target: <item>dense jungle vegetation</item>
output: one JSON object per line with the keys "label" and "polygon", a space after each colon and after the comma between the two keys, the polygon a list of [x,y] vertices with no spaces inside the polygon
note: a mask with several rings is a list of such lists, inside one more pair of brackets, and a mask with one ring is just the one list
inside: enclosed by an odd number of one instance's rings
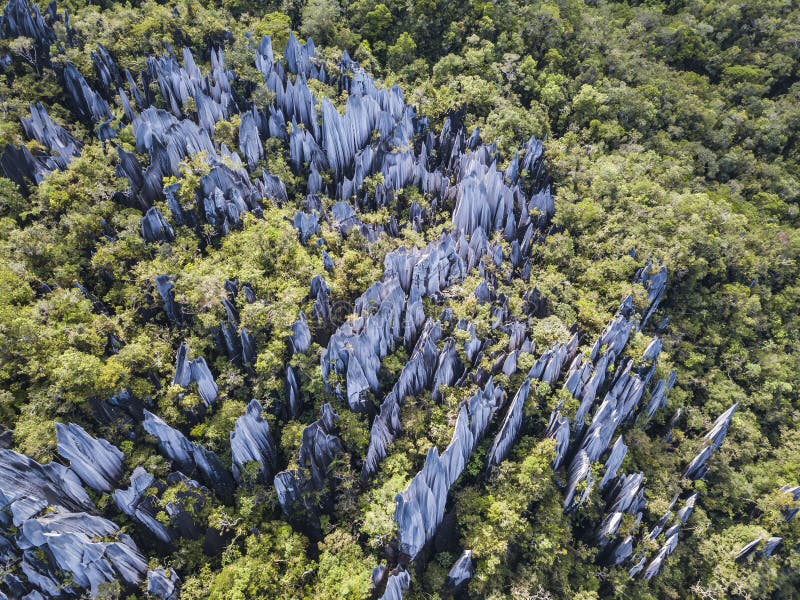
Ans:
{"label": "dense jungle vegetation", "polygon": [[[598,496],[566,515],[562,507],[564,476],[552,470],[553,442],[543,434],[552,410],[561,399],[572,416],[578,404],[560,388],[534,385],[525,407],[524,428],[507,460],[487,478],[482,467],[497,426],[482,440],[447,499],[450,537],[413,566],[406,598],[446,598],[445,577],[463,549],[472,550],[476,571],[464,594],[472,598],[800,598],[800,519],[786,520],[786,511],[800,505],[779,488],[800,485],[800,9],[792,0],[581,1],[303,0],[126,1],[60,1],[47,62],[37,39],[4,35],[0,47],[0,150],[10,145],[44,151],[24,134],[21,122],[37,102],[81,144],[80,155],[27,188],[0,176],[0,423],[14,435],[6,445],[43,463],[68,463],[57,453],[55,422],[76,422],[124,452],[126,489],[131,471],[140,466],[162,480],[174,469],[137,422],[97,418],[100,403],[123,392],[231,465],[229,435],[251,398],[260,400],[277,448],[277,471],[294,467],[305,427],[331,402],[343,450],[331,464],[318,536],[285,519],[272,480],[239,486],[229,502],[208,494],[193,516],[205,534],[168,548],[142,534],[106,492],[89,494],[100,512],[130,534],[153,568],[165,566],[181,576],[180,598],[371,598],[373,566],[396,563],[395,495],[407,488],[432,446],[443,449],[450,441],[459,404],[479,388],[470,382],[419,395],[401,407],[402,430],[373,478],[359,479],[374,410],[358,414],[324,381],[319,359],[325,344],[316,334],[307,353],[292,353],[286,343],[301,310],[312,321],[310,281],[324,275],[338,326],[353,309],[354,301],[384,274],[384,256],[402,246],[422,248],[449,228],[453,207],[411,187],[398,191],[390,205],[358,216],[366,223],[401,222],[400,234],[370,240],[356,232],[344,236],[327,220],[309,240],[301,240],[292,220],[305,203],[307,174],[291,169],[287,143],[265,139],[261,165],[286,185],[287,201],[264,200],[263,215],[248,214],[229,233],[176,225],[172,242],[148,243],[142,236],[142,207],[120,201],[130,182],[120,174],[117,147],[142,155],[119,101],[109,98],[115,138],[101,142],[95,124],[76,115],[64,93],[61,69],[71,62],[91,85],[100,85],[91,55],[101,43],[122,71],[145,72],[147,57],[190,48],[202,73],[209,70],[211,48],[222,49],[238,108],[266,108],[276,98],[252,60],[261,36],[270,35],[277,58],[293,32],[302,42],[313,37],[318,58],[337,65],[344,50],[383,86],[400,85],[408,102],[439,132],[448,115],[461,115],[467,135],[478,125],[484,142],[496,141],[502,170],[531,135],[542,141],[556,208],[551,227],[532,245],[530,279],[510,275],[508,263],[485,265],[518,314],[526,291],[536,287],[547,306],[527,323],[534,352],[520,354],[518,372],[493,378],[512,398],[541,351],[580,332],[581,352],[587,352],[629,293],[641,305],[647,293],[632,278],[648,259],[668,269],[666,294],[646,328],[632,336],[626,356],[640,356],[657,329],[663,344],[657,376],[678,372],[667,403],[649,423],[626,426],[624,472],[644,472],[646,505],[641,525],[627,514],[623,530],[645,532],[663,515],[675,494],[699,490],[697,504],[659,575],[649,580],[628,577],[629,566],[602,567],[591,531],[604,513]],[[474,272],[424,308],[434,319],[447,307],[501,349],[509,338],[491,328],[492,313],[472,294],[483,279]],[[258,359],[246,369],[220,350],[220,322],[226,320],[226,279],[249,284],[258,301],[234,300],[240,323],[253,337]],[[199,391],[172,383],[180,343],[207,361],[220,392],[213,408],[203,411]],[[711,456],[704,481],[680,478],[716,417],[738,402],[725,443]],[[210,167],[200,152],[164,183],[179,183],[179,200],[187,206]],[[368,397],[378,407],[411,354],[402,344],[381,362],[380,391]],[[159,274],[173,275],[175,300],[186,316],[177,324],[169,321],[153,281]],[[240,115],[217,121],[211,140],[236,152],[239,147]],[[784,539],[774,556],[735,560],[742,547],[759,536]],[[304,408],[286,419],[286,364],[293,367]],[[348,95],[334,84],[308,79],[317,100],[326,95],[342,111]],[[111,581],[94,594],[104,598],[144,597],[146,593]],[[186,491],[178,481],[157,498],[159,512]],[[407,227],[415,200],[429,215],[425,228]],[[157,83],[150,82],[155,107],[168,108]],[[381,177],[372,175],[363,185],[374,189]],[[323,211],[336,201],[323,194]]]}

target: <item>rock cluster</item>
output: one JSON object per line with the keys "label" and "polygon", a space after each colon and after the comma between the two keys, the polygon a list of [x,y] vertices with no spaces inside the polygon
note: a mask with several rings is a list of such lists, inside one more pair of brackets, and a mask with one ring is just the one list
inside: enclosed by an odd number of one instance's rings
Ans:
{"label": "rock cluster", "polygon": [[[299,419],[313,400],[296,365],[319,344],[324,385],[350,409],[371,419],[369,444],[361,466],[362,484],[376,474],[401,430],[400,411],[407,399],[430,394],[431,402],[442,402],[446,387],[475,383],[479,391],[459,406],[451,442],[443,452],[431,447],[423,467],[395,501],[400,564],[415,560],[432,541],[444,518],[448,495],[484,434],[494,433],[486,458],[486,477],[507,458],[526,426],[523,415],[534,386],[563,387],[579,404],[573,416],[561,404],[553,411],[545,433],[556,441],[552,469],[564,480],[564,510],[576,511],[595,491],[603,508],[597,523],[586,525],[603,566],[627,565],[630,575],[650,578],[658,574],[698,501],[697,492],[678,497],[643,540],[620,529],[624,518],[642,521],[645,504],[643,473],[624,473],[626,423],[645,425],[666,405],[676,374],[654,381],[662,341],[655,337],[640,357],[625,357],[629,337],[646,325],[665,296],[667,269],[648,262],[633,278],[648,294],[640,312],[629,296],[587,354],[578,356],[579,334],[542,352],[526,375],[519,372],[525,355],[535,351],[526,319],[548,315],[548,302],[534,286],[523,295],[522,315],[514,315],[490,264],[526,282],[530,278],[532,250],[547,230],[555,208],[540,141],[533,137],[520,147],[504,170],[496,144],[482,142],[479,128],[467,135],[459,112],[448,115],[438,133],[406,101],[399,86],[381,87],[345,52],[337,65],[320,59],[311,40],[301,45],[292,33],[278,60],[267,35],[254,45],[254,64],[275,99],[267,107],[248,106],[236,95],[235,77],[217,46],[208,50],[210,67],[203,73],[189,49],[148,57],[143,73],[121,69],[102,45],[91,53],[96,90],[72,63],[54,67],[71,110],[105,143],[117,148],[117,172],[130,186],[117,200],[142,211],[141,234],[148,244],[168,244],[189,230],[202,238],[209,228],[221,236],[242,225],[243,215],[290,203],[285,184],[265,168],[264,142],[280,139],[303,196],[292,221],[301,242],[320,253],[326,273],[338,268],[320,234],[330,229],[346,237],[356,232],[372,243],[382,236],[401,236],[401,226],[425,233],[443,208],[453,207],[448,230],[422,248],[400,247],[385,255],[383,276],[365,290],[343,323],[333,312],[330,289],[320,274],[311,279],[309,320],[301,311],[289,334],[284,398],[274,398],[277,418]],[[133,541],[100,515],[82,484],[101,494],[111,492],[116,507],[153,543],[175,548],[181,538],[196,539],[209,534],[192,516],[215,494],[228,503],[237,485],[274,484],[282,510],[293,525],[319,537],[321,516],[333,503],[331,468],[346,449],[337,434],[334,407],[324,403],[318,420],[305,427],[297,461],[279,473],[279,453],[261,403],[252,399],[230,433],[231,467],[228,471],[216,453],[194,442],[124,393],[91,405],[102,423],[123,418],[132,439],[140,422],[176,470],[161,480],[137,466],[126,489],[117,488],[126,472],[120,450],[74,424],[57,424],[58,454],[70,463],[42,465],[9,449],[0,449],[1,549],[20,560],[21,574],[7,574],[2,589],[55,596],[66,572],[76,593],[116,578],[132,589],[146,580],[148,594],[164,599],[177,598],[180,579],[172,569],[149,570]],[[26,137],[44,150],[8,145],[0,156],[0,169],[26,194],[50,172],[68,167],[82,147],[39,103],[21,123]],[[241,289],[248,304],[257,301],[253,287],[227,280],[224,317],[214,331],[213,359],[224,357],[250,375],[257,360],[256,340],[240,323],[235,299]],[[49,64],[48,47],[57,40],[51,24],[60,19],[53,3],[45,16],[26,0],[9,0],[0,27],[3,37],[29,36],[41,50],[40,64]],[[178,347],[173,384],[196,391],[203,403],[193,418],[214,410],[221,393],[205,358],[191,359],[185,342]],[[435,320],[425,312],[473,274],[479,281],[466,292],[491,316],[488,336],[446,310]],[[704,478],[712,455],[722,444],[737,408],[735,404],[714,422],[683,475],[688,482]],[[172,328],[181,329],[192,318],[176,300],[174,276],[155,276],[155,293]],[[410,587],[412,577],[401,565],[390,572],[384,565],[373,572],[376,596],[396,600]],[[427,198],[386,222],[374,223],[361,212],[390,206],[411,186]],[[466,549],[447,575],[446,586],[453,594],[463,593],[477,566]],[[186,159],[206,161],[197,189],[181,189],[181,182],[164,186],[165,178],[178,177]],[[134,134],[136,155],[125,150],[117,138],[110,105],[116,102]],[[380,379],[383,360],[403,345],[409,356],[390,388]],[[738,560],[772,556],[782,539],[758,537],[741,549]],[[217,122],[239,117],[238,139],[231,149],[213,139]],[[311,79],[347,94],[346,106],[336,107]],[[796,517],[800,488],[787,487],[786,521]],[[522,381],[510,402],[492,377]],[[500,334],[509,338],[500,350],[492,346]],[[66,12],[63,19],[68,39],[72,36]]]}
{"label": "rock cluster", "polygon": [[232,472],[237,482],[242,482],[245,478],[248,463],[255,463],[259,466],[255,478],[264,484],[269,481],[275,471],[277,460],[277,450],[267,422],[262,417],[262,408],[259,402],[254,399],[247,406],[245,414],[237,419],[234,431],[230,433],[230,441],[232,456]]}
{"label": "rock cluster", "polygon": [[130,588],[135,588],[142,579],[147,567],[145,559],[128,536],[121,533],[115,524],[101,517],[83,513],[54,513],[26,520],[22,525],[16,539],[17,546],[23,551],[22,568],[28,579],[44,593],[52,597],[60,596],[64,580],[63,573],[71,577],[69,586],[75,589],[89,589],[92,595],[97,595],[101,584],[115,580]]}
{"label": "rock cluster", "polygon": [[56,423],[57,452],[64,458],[70,461],[70,467],[87,486],[98,492],[110,492],[122,476],[124,468],[124,455],[119,449],[103,439],[97,439],[91,436],[79,425],[73,424]]}
{"label": "rock cluster", "polygon": [[452,439],[441,455],[435,447],[430,449],[422,469],[412,480],[406,490],[396,496],[395,520],[399,531],[399,547],[402,554],[413,560],[435,533],[443,517],[449,489],[461,474],[475,446],[483,435],[495,410],[495,387],[491,381],[460,407]]}
{"label": "rock cluster", "polygon": [[175,374],[173,378],[173,383],[187,389],[192,384],[196,385],[198,394],[204,403],[206,407],[211,407],[218,397],[219,389],[204,358],[189,359],[189,350],[186,343],[182,343],[177,352],[176,359]]}
{"label": "rock cluster", "polygon": [[159,449],[164,456],[174,462],[178,469],[190,477],[196,474],[203,482],[220,495],[224,499],[228,499],[232,496],[235,485],[231,473],[223,466],[221,461],[215,453],[189,440],[179,431],[169,426],[162,419],[145,409],[143,425],[145,431],[157,439]]}
{"label": "rock cluster", "polygon": [[343,452],[343,446],[336,434],[335,421],[338,417],[330,404],[324,404],[321,410],[320,418],[304,429],[296,468],[278,473],[274,478],[274,483],[278,496],[278,500],[285,515],[294,522],[299,524],[306,520],[305,525],[313,530],[319,515],[315,494],[322,491],[327,484],[329,467],[338,454]]}

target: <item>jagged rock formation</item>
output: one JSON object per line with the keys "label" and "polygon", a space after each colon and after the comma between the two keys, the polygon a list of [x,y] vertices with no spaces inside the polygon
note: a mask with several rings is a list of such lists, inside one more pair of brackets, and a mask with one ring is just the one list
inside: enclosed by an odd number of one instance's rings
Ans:
{"label": "jagged rock formation", "polygon": [[97,91],[90,86],[82,75],[72,63],[67,63],[63,70],[64,88],[72,105],[78,116],[83,121],[96,124],[111,119],[111,115],[108,104]]}
{"label": "jagged rock formation", "polygon": [[290,341],[292,348],[292,353],[306,353],[311,345],[312,340],[310,331],[305,316],[301,310],[299,318],[292,326],[292,334],[290,337]]}
{"label": "jagged rock formation", "polygon": [[156,290],[162,301],[165,314],[173,325],[180,325],[183,319],[182,311],[176,302],[175,298],[173,278],[168,275],[158,275],[155,279]]}
{"label": "jagged rock formation", "polygon": [[261,416],[262,408],[259,402],[254,399],[247,405],[246,412],[236,422],[235,429],[230,435],[230,441],[232,456],[232,472],[237,482],[243,482],[248,463],[258,463],[258,469],[256,476],[257,481],[265,482],[269,481],[276,467],[277,451],[267,422]]}
{"label": "jagged rock formation", "polygon": [[[260,216],[275,206],[289,208],[301,243],[321,256],[324,270],[335,284],[342,264],[327,235],[360,236],[369,241],[402,236],[404,226],[431,241],[423,248],[400,247],[384,255],[384,274],[358,297],[348,318],[334,314],[331,291],[321,273],[310,280],[308,321],[301,310],[288,335],[283,395],[250,402],[230,433],[231,471],[215,454],[168,425],[125,392],[92,405],[107,424],[125,414],[126,429],[134,440],[140,423],[177,470],[159,480],[140,466],[133,470],[128,489],[116,489],[125,473],[124,457],[118,449],[74,424],[57,425],[58,452],[70,465],[42,465],[9,449],[0,449],[1,546],[23,565],[2,583],[11,596],[58,594],[62,571],[71,574],[74,590],[94,593],[101,582],[118,579],[131,588],[141,585],[147,570],[147,593],[160,598],[177,598],[180,579],[174,570],[148,570],[133,541],[102,517],[80,482],[98,492],[111,492],[116,508],[133,523],[136,541],[175,549],[181,541],[210,535],[193,516],[212,499],[207,486],[227,502],[238,485],[274,484],[281,509],[294,526],[320,538],[320,517],[331,510],[336,491],[330,472],[338,456],[361,468],[361,485],[368,486],[402,430],[401,409],[408,398],[443,404],[446,388],[477,384],[478,392],[459,406],[451,442],[443,452],[431,447],[423,467],[396,500],[397,543],[386,552],[390,566],[415,560],[429,547],[444,519],[449,494],[483,436],[493,434],[486,458],[486,478],[508,457],[520,436],[529,431],[524,409],[535,386],[563,387],[579,404],[574,414],[558,404],[544,434],[555,439],[554,473],[564,489],[564,510],[575,512],[595,493],[601,516],[585,528],[602,567],[626,566],[631,576],[655,577],[673,551],[700,495],[687,491],[644,536],[621,528],[624,519],[640,524],[645,510],[645,475],[625,472],[627,426],[645,426],[664,407],[677,378],[674,372],[654,382],[663,341],[656,336],[640,356],[626,357],[628,340],[648,323],[665,296],[667,269],[649,261],[633,277],[646,291],[646,305],[637,311],[629,296],[587,354],[578,354],[580,334],[542,351],[527,374],[518,371],[535,349],[529,322],[553,310],[536,286],[511,300],[503,294],[503,277],[529,281],[535,246],[545,234],[556,209],[539,139],[532,138],[520,147],[504,170],[497,144],[483,142],[478,128],[468,136],[458,113],[449,115],[438,133],[406,101],[399,86],[381,87],[345,52],[337,65],[318,58],[313,42],[301,43],[291,34],[281,59],[276,59],[269,36],[253,43],[253,61],[274,100],[261,108],[237,96],[235,78],[220,47],[208,48],[209,69],[202,71],[190,49],[147,57],[145,71],[136,75],[117,66],[113,56],[100,45],[90,54],[96,77],[83,74],[71,62],[53,64],[70,109],[118,155],[117,174],[128,181],[128,190],[114,199],[141,212],[141,236],[149,244],[170,244],[189,232],[201,239],[201,247],[241,226],[245,212]],[[226,359],[248,377],[255,377],[260,332],[242,327],[236,301],[257,302],[252,286],[227,279],[222,318],[207,357],[190,360],[186,342],[178,348],[173,383],[199,395],[203,405],[191,412],[192,424],[217,408],[220,391],[209,366]],[[2,172],[27,194],[52,171],[68,168],[83,147],[37,103],[21,124],[25,136],[41,148],[7,145],[0,157]],[[371,433],[365,456],[349,456],[336,430],[334,406],[323,403],[319,419],[304,428],[297,462],[276,474],[280,457],[264,412],[273,408],[278,435],[282,420],[305,418],[319,402],[300,367],[319,348],[324,391],[367,421]],[[39,49],[39,67],[49,64],[49,48],[56,40],[51,19],[25,0],[9,0],[0,27],[4,37],[31,37]],[[172,332],[184,336],[193,316],[175,297],[176,275],[158,274],[149,284],[150,301],[162,307]],[[731,424],[737,404],[714,422],[684,473],[685,484],[704,477]],[[469,275],[470,289],[461,291],[490,315],[489,324],[457,322],[452,307],[438,308]],[[399,599],[412,582],[408,571],[381,566],[373,574],[376,597]],[[289,187],[266,169],[264,143],[271,138],[282,143],[295,180]],[[449,571],[445,587],[459,594],[474,574],[475,562],[467,549]],[[192,191],[164,179],[180,176],[183,162],[202,156],[207,168]],[[781,537],[758,538],[743,548],[737,559],[772,556],[781,547]],[[408,187],[423,195],[381,224],[365,216],[367,211],[394,207]],[[218,122],[239,117],[237,148],[214,141]],[[383,362],[403,346],[406,358],[394,382],[381,381]],[[787,487],[786,521],[797,515],[800,487]],[[337,107],[311,79],[347,95],[345,106]],[[509,405],[492,377],[520,384]],[[130,124],[136,153],[126,151],[116,133]],[[427,236],[445,209],[450,226]],[[80,287],[96,311],[110,311]],[[500,335],[509,336],[502,348],[492,347]]]}
{"label": "jagged rock formation", "polygon": [[30,584],[49,597],[58,597],[64,593],[75,594],[88,589],[92,595],[97,595],[100,584],[117,580],[128,589],[137,587],[146,569],[146,562],[130,538],[121,533],[115,524],[103,518],[82,512],[57,512],[26,520],[22,523],[15,540],[16,547],[22,552],[21,570]]}
{"label": "jagged rock formation", "polygon": [[147,575],[147,593],[152,596],[161,600],[177,600],[179,596],[180,579],[176,571],[171,569],[158,568],[154,570],[148,570]]}
{"label": "jagged rock formation", "polygon": [[384,593],[381,597],[381,600],[402,600],[404,591],[410,587],[411,579],[409,573],[404,570],[400,570],[400,571],[389,576]]}
{"label": "jagged rock formation", "polygon": [[82,427],[75,424],[56,423],[57,450],[62,457],[70,461],[70,467],[87,486],[98,492],[110,492],[122,476],[124,456],[117,448],[105,440],[92,438]]}
{"label": "jagged rock formation", "polygon": [[167,544],[173,542],[173,534],[156,517],[158,510],[153,495],[144,493],[150,488],[157,486],[155,478],[142,467],[137,467],[133,472],[130,478],[130,487],[126,490],[117,489],[113,494],[113,498],[120,511],[146,528],[150,534],[160,541]]}
{"label": "jagged rock formation", "polygon": [[568,344],[556,344],[553,348],[547,349],[534,364],[520,388],[513,398],[500,429],[487,456],[487,469],[500,464],[508,455],[522,427],[523,408],[530,392],[531,380],[538,380],[554,386],[565,363],[577,348],[578,338],[574,335]]}
{"label": "jagged rock formation", "polygon": [[214,453],[190,441],[180,432],[172,428],[161,419],[145,409],[143,426],[146,431],[157,439],[159,449],[164,456],[173,461],[184,474],[191,476],[196,473],[208,486],[219,494],[224,500],[232,496],[235,485],[231,473],[224,468],[218,456]]}
{"label": "jagged rock formation", "polygon": [[73,158],[80,155],[80,143],[62,127],[54,122],[41,102],[30,105],[31,117],[21,119],[23,130],[27,138],[35,140],[49,151],[50,155],[48,162],[49,170],[66,169]]}
{"label": "jagged rock formation", "polygon": [[459,594],[465,587],[474,574],[475,568],[471,550],[465,550],[452,566],[445,580],[445,587],[453,592],[453,594]]}
{"label": "jagged rock formation", "polygon": [[406,397],[414,396],[429,388],[432,382],[437,351],[436,344],[441,336],[440,322],[428,320],[418,338],[411,356],[404,366],[394,386],[382,403],[378,414],[373,421],[370,436],[370,442],[362,469],[362,479],[366,479],[376,472],[379,463],[387,454],[387,448],[401,429],[399,418],[400,405]]}
{"label": "jagged rock formation", "polygon": [[192,384],[196,384],[198,393],[207,408],[213,405],[218,396],[219,390],[217,385],[204,358],[200,357],[189,361],[189,350],[186,344],[182,343],[177,352],[176,359],[175,374],[173,378],[173,383],[181,386],[187,388]]}
{"label": "jagged rock formation", "polygon": [[[800,499],[800,486],[790,486],[788,484],[779,489],[791,498],[791,502],[797,503]],[[793,507],[789,506],[783,510],[784,517],[787,522],[791,522],[800,510],[800,507]]]}
{"label": "jagged rock formation", "polygon": [[[33,517],[49,506],[65,512],[93,511],[95,506],[82,486],[80,480],[72,470],[55,462],[43,465],[26,456],[9,449],[0,449],[0,495],[5,510],[0,513],[0,522],[7,526],[9,521],[15,527],[19,527],[27,520]],[[10,512],[11,519],[7,519]]]}
{"label": "jagged rock formation", "polygon": [[483,435],[495,410],[495,388],[491,381],[460,407],[451,443],[440,455],[435,446],[429,450],[424,466],[411,482],[406,490],[396,496],[395,520],[399,531],[400,552],[413,560],[435,533],[443,517],[449,489],[461,474],[475,446]]}
{"label": "jagged rock formation", "polygon": [[314,493],[323,490],[327,481],[328,470],[335,457],[344,450],[341,443],[335,432],[335,421],[338,417],[329,403],[322,406],[319,419],[304,429],[296,469],[283,471],[274,476],[274,483],[278,496],[278,500],[285,515],[296,522],[306,518],[312,521],[307,524],[313,527],[318,517],[318,510],[313,497]]}
{"label": "jagged rock formation", "polygon": [[25,37],[33,39],[42,50],[46,49],[55,41],[56,37],[52,29],[45,21],[38,7],[24,0],[10,0],[6,5],[3,11],[2,28],[3,37]]}
{"label": "jagged rock formation", "polygon": [[491,448],[487,456],[487,467],[491,468],[504,460],[507,456],[521,428],[522,424],[523,408],[530,392],[530,380],[526,379],[513,398],[500,429],[494,440]]}
{"label": "jagged rock formation", "polygon": [[157,208],[152,207],[147,210],[141,221],[142,236],[148,242],[169,242],[174,241],[175,237],[174,230]]}

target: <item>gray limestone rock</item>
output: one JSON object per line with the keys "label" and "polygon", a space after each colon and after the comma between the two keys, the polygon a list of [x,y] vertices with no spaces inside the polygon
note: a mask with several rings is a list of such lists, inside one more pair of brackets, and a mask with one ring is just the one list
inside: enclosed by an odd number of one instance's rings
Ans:
{"label": "gray limestone rock", "polygon": [[188,440],[182,433],[166,424],[161,418],[145,410],[143,425],[144,429],[158,440],[159,449],[166,457],[175,462],[178,467],[185,475],[192,476],[197,473],[201,479],[224,499],[228,499],[233,495],[234,483],[231,473],[224,468],[218,456],[214,453]]}
{"label": "gray limestone rock", "polygon": [[133,542],[127,535],[121,534],[117,526],[104,518],[83,513],[54,513],[24,521],[17,537],[18,546],[23,550],[39,550],[44,552],[44,571],[34,568],[42,575],[56,581],[62,581],[62,572],[70,577],[70,584],[75,588],[88,590],[95,596],[101,584],[115,580],[130,588],[138,586],[147,568],[146,561]]}
{"label": "gray limestone rock", "polygon": [[245,414],[237,419],[234,430],[230,435],[230,441],[232,456],[232,470],[234,478],[239,482],[243,481],[248,463],[258,463],[257,479],[262,482],[268,482],[271,478],[277,464],[277,450],[267,422],[261,415],[262,408],[259,402],[254,399],[247,406]]}
{"label": "gray limestone rock", "polygon": [[79,425],[73,424],[56,423],[56,429],[57,451],[61,456],[70,461],[71,468],[87,486],[98,492],[110,492],[121,477],[124,469],[124,456],[122,452],[104,439],[97,439],[91,436]]}
{"label": "gray limestone rock", "polygon": [[75,473],[70,469],[54,462],[43,465],[26,456],[9,449],[0,449],[0,499],[7,510],[0,514],[0,522],[7,520],[7,511],[11,512],[11,521],[16,528],[46,508],[51,507],[70,512],[93,511],[95,507]]}
{"label": "gray limestone rock", "polygon": [[151,596],[163,600],[178,600],[179,596],[179,588],[181,581],[174,569],[165,569],[159,566],[159,568],[147,571],[147,593]]}
{"label": "gray limestone rock", "polygon": [[473,559],[471,550],[465,550],[456,561],[451,568],[445,580],[445,587],[455,593],[462,591],[474,574],[475,570],[475,564]]}

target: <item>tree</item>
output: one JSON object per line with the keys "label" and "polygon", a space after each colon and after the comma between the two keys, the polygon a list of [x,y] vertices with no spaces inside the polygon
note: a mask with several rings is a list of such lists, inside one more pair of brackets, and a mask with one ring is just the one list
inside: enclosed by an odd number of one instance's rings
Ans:
{"label": "tree", "polygon": [[387,48],[387,61],[390,67],[394,69],[399,70],[412,61],[417,47],[415,42],[411,35],[406,32],[402,32],[398,37],[395,43]]}
{"label": "tree", "polygon": [[337,0],[309,0],[303,9],[302,14],[302,24],[301,31],[304,36],[309,37],[313,37],[316,43],[323,44],[331,43],[335,37],[339,19],[341,14],[341,9]]}

